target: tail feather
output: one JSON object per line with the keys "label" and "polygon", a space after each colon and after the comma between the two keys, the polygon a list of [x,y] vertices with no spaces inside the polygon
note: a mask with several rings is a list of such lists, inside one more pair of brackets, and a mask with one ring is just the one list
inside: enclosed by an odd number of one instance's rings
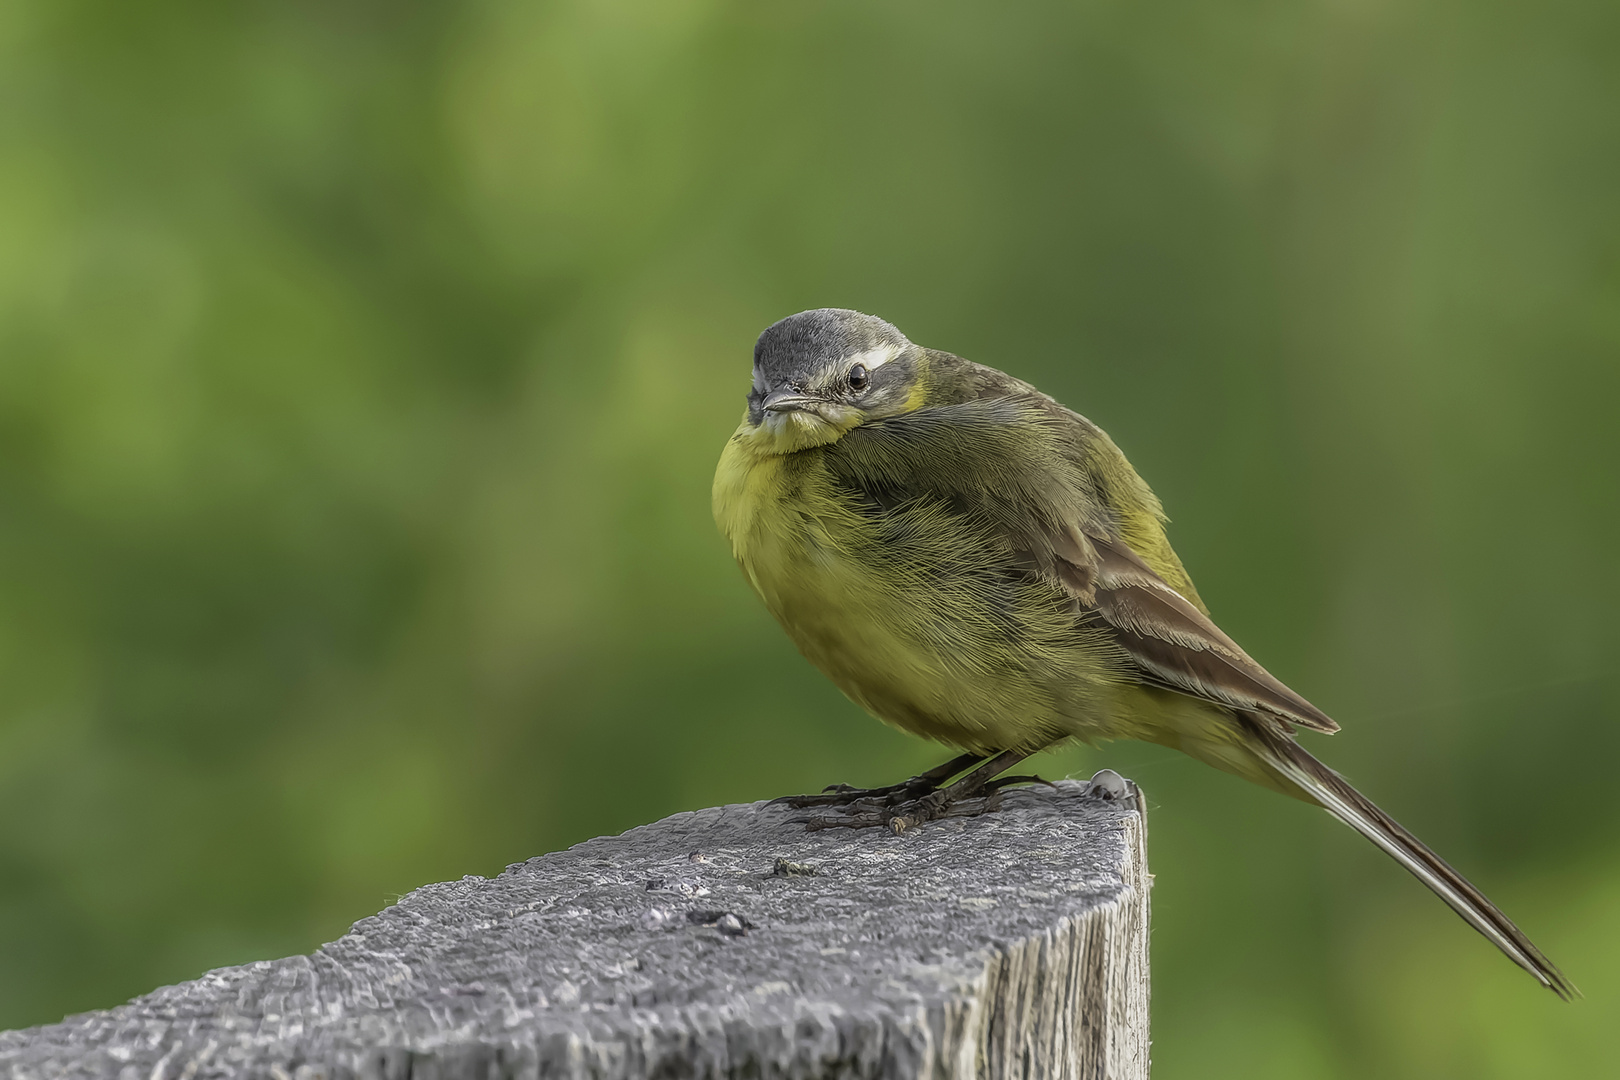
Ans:
{"label": "tail feather", "polygon": [[1283,778],[1342,821],[1357,830],[1397,860],[1518,965],[1566,1001],[1580,992],[1504,913],[1449,864],[1332,770],[1270,724],[1245,717],[1245,726],[1254,737],[1266,763]]}

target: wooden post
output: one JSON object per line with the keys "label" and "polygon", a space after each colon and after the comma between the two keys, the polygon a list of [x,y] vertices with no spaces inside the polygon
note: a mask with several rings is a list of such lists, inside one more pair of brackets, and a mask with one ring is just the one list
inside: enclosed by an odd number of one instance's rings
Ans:
{"label": "wooden post", "polygon": [[1107,770],[1091,782],[1006,791],[1003,810],[977,817],[946,819],[898,836],[879,830],[807,832],[790,809],[758,803],[690,812],[512,866],[494,879],[475,877],[422,887],[310,955],[220,969],[114,1008],[0,1036],[0,1069],[15,1077],[199,1080],[224,1076],[295,1080],[524,1077],[533,1080],[651,1080],[655,1078],[1039,1078],[1143,1080],[1148,1076],[1148,887],[1140,795]]}

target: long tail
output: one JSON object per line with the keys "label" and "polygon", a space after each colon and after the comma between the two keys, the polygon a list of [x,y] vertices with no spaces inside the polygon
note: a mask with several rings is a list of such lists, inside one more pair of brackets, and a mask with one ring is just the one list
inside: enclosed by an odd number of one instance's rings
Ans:
{"label": "long tail", "polygon": [[1566,1001],[1580,992],[1505,914],[1450,865],[1336,773],[1262,718],[1243,716],[1243,724],[1263,762],[1293,786],[1391,855],[1517,964]]}

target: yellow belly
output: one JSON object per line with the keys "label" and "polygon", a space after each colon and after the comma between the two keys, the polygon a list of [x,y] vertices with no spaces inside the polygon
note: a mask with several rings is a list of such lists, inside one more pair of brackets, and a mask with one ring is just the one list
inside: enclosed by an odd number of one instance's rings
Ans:
{"label": "yellow belly", "polygon": [[1113,657],[1079,626],[1061,590],[1042,582],[998,576],[995,568],[1009,564],[1011,554],[940,507],[910,506],[879,520],[862,514],[832,487],[818,450],[773,455],[751,444],[746,423],[726,446],[713,487],[715,517],[753,588],[802,652],[852,699],[879,718],[902,729],[961,748],[982,751],[1043,746],[1066,736],[1105,737],[1133,688],[1124,685]]}

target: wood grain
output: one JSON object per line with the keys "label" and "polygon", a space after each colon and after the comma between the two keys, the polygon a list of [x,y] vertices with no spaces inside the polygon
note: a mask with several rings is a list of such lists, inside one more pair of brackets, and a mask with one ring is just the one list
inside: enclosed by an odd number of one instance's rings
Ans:
{"label": "wood grain", "polygon": [[0,1070],[13,1077],[190,1080],[230,1076],[280,1080],[528,1077],[567,1080],[735,1077],[1144,1078],[1148,1076],[1148,875],[1139,795],[1104,799],[1105,784],[1068,783],[1008,793],[999,813],[938,822],[899,837],[876,830],[806,832],[790,810],[761,803],[698,810],[511,866],[500,875],[424,886],[310,955],[221,969],[110,1009],[0,1036]]}

